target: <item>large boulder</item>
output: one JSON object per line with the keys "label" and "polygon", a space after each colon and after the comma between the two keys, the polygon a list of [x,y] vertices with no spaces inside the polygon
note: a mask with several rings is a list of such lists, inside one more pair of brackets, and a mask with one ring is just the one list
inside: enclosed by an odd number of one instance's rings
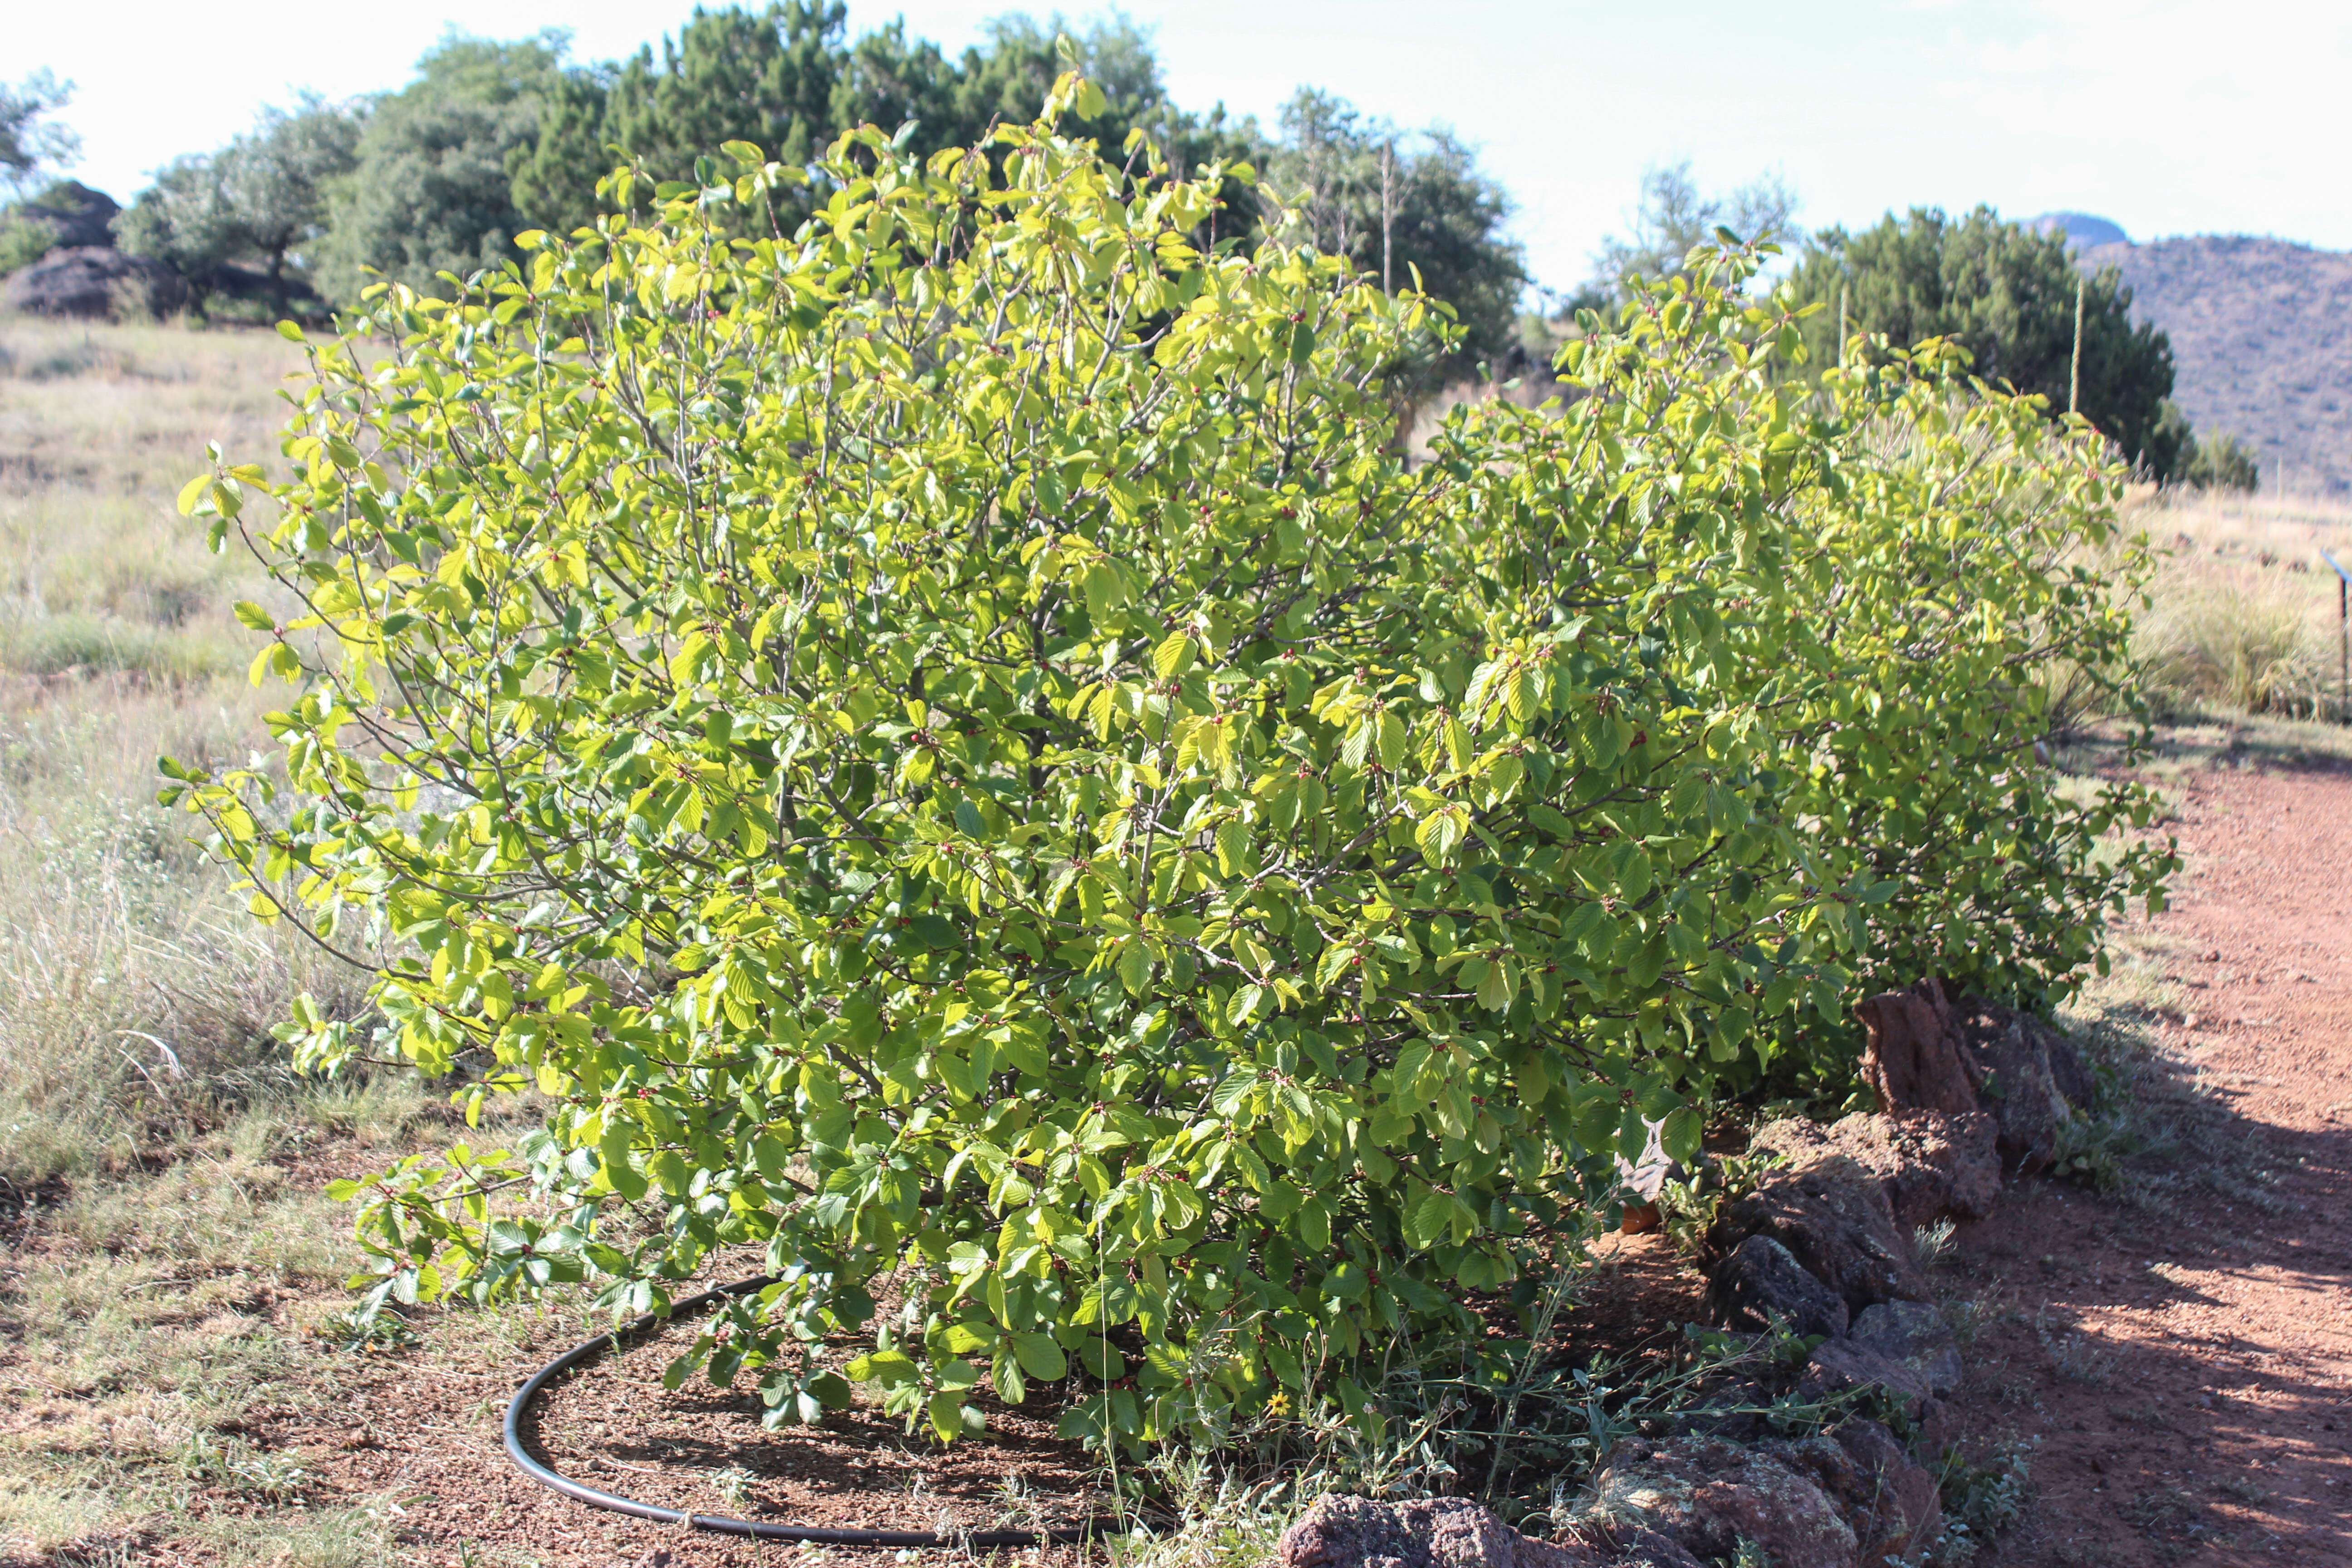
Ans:
{"label": "large boulder", "polygon": [[1754,1138],[1750,1150],[1778,1152],[1792,1168],[1837,1155],[1847,1157],[1882,1184],[1896,1225],[1906,1231],[1945,1216],[1978,1220],[1990,1215],[1999,1196],[2001,1170],[1996,1148],[1998,1127],[1993,1118],[1979,1110],[1913,1110],[1891,1114],[1856,1113],[1829,1126],[1794,1118],[1767,1124]]}
{"label": "large boulder", "polygon": [[1731,1561],[1749,1547],[1760,1551],[1776,1568],[1852,1568],[1858,1559],[1858,1539],[1843,1510],[1806,1468],[1765,1447],[1747,1447],[1711,1437],[1680,1437],[1658,1443],[1638,1442],[1621,1447],[1594,1479],[1591,1513],[1616,1524],[1636,1526],[1675,1541],[1693,1556],[1705,1561]]}
{"label": "large boulder", "polygon": [[1748,1236],[1710,1274],[1709,1301],[1718,1320],[1734,1330],[1764,1331],[1780,1322],[1795,1334],[1836,1337],[1846,1332],[1850,1316],[1846,1300],[1801,1267],[1784,1245],[1765,1235]]}
{"label": "large boulder", "polygon": [[2058,1128],[2079,1109],[2088,1109],[2096,1088],[2094,1079],[2067,1038],[2041,1018],[1980,999],[1951,1000],[1938,978],[1931,975],[1907,989],[1868,997],[1855,1008],[1868,1038],[1862,1071],[1887,1113],[1932,1111],[1960,1115],[1982,1110],[1994,1119],[1998,1152],[2011,1165],[2025,1172],[2045,1168],[2053,1158]]}
{"label": "large boulder", "polygon": [[1867,1042],[1861,1069],[1865,1079],[1878,1094],[1882,1111],[1927,1110],[1965,1114],[1979,1109],[1975,1082],[1961,1050],[1951,1005],[1938,979],[1931,974],[1907,989],[1874,995],[1856,1005],[1855,1014],[1864,1026]]}
{"label": "large boulder", "polygon": [[47,224],[54,231],[54,248],[108,247],[113,245],[112,224],[122,209],[110,196],[74,181],[63,181],[45,191],[38,198],[18,205],[16,215],[26,220]]}
{"label": "large boulder", "polygon": [[1445,1498],[1384,1503],[1349,1495],[1326,1494],[1282,1536],[1276,1552],[1280,1568],[1607,1568],[1612,1558],[1584,1545],[1557,1545],[1523,1535],[1482,1506],[1465,1499]]}
{"label": "large boulder", "polygon": [[1932,1292],[1916,1259],[1907,1230],[1897,1226],[1882,1180],[1850,1156],[1830,1150],[1817,1150],[1802,1160],[1766,1171],[1751,1192],[1728,1205],[1708,1237],[1711,1249],[1727,1255],[1749,1237],[1764,1235],[1782,1246],[1801,1268],[1844,1300],[1853,1312],[1885,1300],[1928,1300]]}
{"label": "large boulder", "polygon": [[2074,1114],[2053,1069],[2053,1049],[2069,1060],[2074,1076],[2088,1079],[2063,1037],[2040,1018],[1995,1005],[1978,1002],[1959,1011],[1957,1022],[1980,1101],[1998,1123],[1998,1144],[2003,1158],[2021,1171],[2041,1170],[2053,1163],[2058,1128]]}
{"label": "large boulder", "polygon": [[0,306],[10,311],[44,316],[91,320],[110,319],[133,310],[154,315],[170,315],[187,306],[188,288],[178,273],[162,262],[99,246],[53,250],[41,260],[11,275],[0,295]]}

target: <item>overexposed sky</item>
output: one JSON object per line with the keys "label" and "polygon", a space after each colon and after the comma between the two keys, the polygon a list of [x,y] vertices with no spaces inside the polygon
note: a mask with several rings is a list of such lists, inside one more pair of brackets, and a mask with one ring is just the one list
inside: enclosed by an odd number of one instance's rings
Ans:
{"label": "overexposed sky", "polygon": [[[1176,100],[1269,117],[1299,84],[1318,85],[1409,127],[1442,121],[1472,143],[1520,205],[1514,225],[1538,281],[1565,288],[1588,276],[1591,252],[1622,223],[1645,167],[1690,158],[1703,187],[1724,187],[1775,169],[1797,190],[1808,225],[1867,223],[1892,206],[1993,205],[2015,217],[2062,207],[2111,217],[2138,239],[2186,233],[2245,231],[2352,250],[2340,105],[2352,62],[2352,8],[2275,0],[1896,0],[1885,4],[1469,0],[1135,0],[1123,10],[1153,32]],[[45,66],[79,84],[68,117],[86,141],[79,176],[128,202],[150,169],[179,153],[209,149],[306,86],[337,96],[395,88],[446,26],[498,37],[568,26],[581,58],[618,56],[685,18],[690,0],[508,0],[461,8],[444,0],[390,6],[238,0],[195,5],[134,0],[112,5],[27,5],[0,34],[0,78]],[[911,32],[960,49],[986,18],[1017,7],[993,0],[851,1],[853,33],[903,15]],[[1080,18],[1105,7],[1064,5]]]}

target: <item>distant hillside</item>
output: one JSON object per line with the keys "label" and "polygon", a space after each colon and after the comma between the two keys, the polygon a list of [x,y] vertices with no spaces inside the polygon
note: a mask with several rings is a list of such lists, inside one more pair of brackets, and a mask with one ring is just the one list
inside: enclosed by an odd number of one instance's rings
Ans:
{"label": "distant hillside", "polygon": [[2080,252],[2084,266],[2116,266],[2135,293],[2135,312],[2168,332],[2179,369],[2175,397],[2201,435],[2228,430],[2251,442],[2260,452],[2263,487],[2270,489],[2283,473],[2290,491],[2352,492],[2352,256],[2276,240],[2240,237],[2189,237],[2145,243],[2100,245]]}

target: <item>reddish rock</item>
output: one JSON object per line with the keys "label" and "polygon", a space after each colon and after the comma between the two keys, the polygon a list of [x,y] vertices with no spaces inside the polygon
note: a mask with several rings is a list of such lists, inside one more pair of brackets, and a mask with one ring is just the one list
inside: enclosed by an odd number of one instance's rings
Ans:
{"label": "reddish rock", "polygon": [[1914,1110],[1892,1114],[1857,1113],[1829,1126],[1795,1119],[1769,1123],[1757,1134],[1750,1149],[1778,1152],[1792,1169],[1832,1156],[1848,1157],[1882,1184],[1896,1225],[1906,1231],[1945,1216],[1976,1220],[1990,1214],[2000,1193],[2000,1163],[1996,1146],[1998,1129],[1995,1120],[1982,1111]]}
{"label": "reddish rock", "polygon": [[1853,1344],[1897,1363],[1919,1380],[1930,1396],[1942,1397],[1957,1391],[1964,1372],[1954,1333],[1936,1308],[1918,1302],[1896,1301],[1872,1306],[1853,1319],[1848,1334]]}
{"label": "reddish rock", "polygon": [[1850,1310],[1844,1300],[1803,1268],[1781,1243],[1761,1235],[1746,1237],[1711,1274],[1709,1300],[1719,1321],[1735,1330],[1763,1331],[1780,1323],[1797,1335],[1842,1336],[1847,1330]]}
{"label": "reddish rock", "polygon": [[1981,1102],[1997,1121],[1999,1152],[2012,1167],[2028,1172],[2045,1168],[2053,1160],[2058,1129],[2074,1112],[2058,1088],[2051,1061],[2052,1042],[2062,1040],[2054,1029],[2039,1018],[1994,1005],[1977,1003],[1959,1015],[1959,1029]]}
{"label": "reddish rock", "polygon": [[1327,1493],[1283,1535],[1276,1552],[1281,1568],[1610,1568],[1611,1557],[1582,1544],[1557,1545],[1522,1535],[1486,1509],[1465,1499],[1443,1498],[1385,1504],[1357,1497]]}
{"label": "reddish rock", "polygon": [[1861,1070],[1878,1096],[1882,1111],[1928,1110],[1964,1114],[1979,1109],[1974,1082],[1961,1051],[1952,1009],[1939,980],[1931,975],[1905,990],[1880,994],[1858,1003],[1855,1010],[1868,1038]]}
{"label": "reddish rock", "polygon": [[1925,1373],[1849,1339],[1831,1340],[1814,1348],[1799,1387],[1802,1392],[1814,1396],[1861,1388],[1879,1387],[1893,1396],[1914,1416],[1933,1395]]}
{"label": "reddish rock", "polygon": [[1858,1540],[1860,1568],[1880,1568],[1934,1543],[1941,1533],[1940,1500],[1935,1478],[1911,1458],[1884,1425],[1860,1419],[1844,1422],[1826,1437],[1791,1446],[1790,1459],[1807,1468],[1841,1506]]}
{"label": "reddish rock", "polygon": [[1621,1523],[1638,1526],[1672,1540],[1701,1561],[1729,1561],[1752,1545],[1778,1568],[1853,1568],[1858,1555],[1858,1540],[1839,1505],[1804,1468],[1764,1448],[1745,1448],[1721,1439],[1690,1436],[1660,1443],[1633,1443],[1621,1447],[1594,1479],[1592,1513]]}
{"label": "reddish rock", "polygon": [[[1801,1268],[1843,1299],[1853,1312],[1887,1300],[1926,1300],[1932,1293],[1915,1256],[1907,1229],[1897,1227],[1882,1180],[1850,1156],[1822,1148],[1797,1163],[1766,1171],[1752,1192],[1730,1204],[1708,1237],[1712,1249],[1727,1254],[1750,1236],[1766,1236],[1782,1245]],[[1759,1142],[1774,1133],[1769,1126]]]}

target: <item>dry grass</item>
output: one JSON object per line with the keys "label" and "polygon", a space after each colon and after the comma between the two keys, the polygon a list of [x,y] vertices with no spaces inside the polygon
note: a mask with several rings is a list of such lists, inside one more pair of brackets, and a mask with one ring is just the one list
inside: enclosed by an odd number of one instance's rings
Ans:
{"label": "dry grass", "polygon": [[[341,1310],[354,1256],[346,1216],[299,1175],[308,1152],[404,1144],[430,1105],[415,1087],[296,1084],[268,1031],[299,989],[357,1005],[356,982],[292,939],[262,931],[154,799],[156,757],[241,758],[258,742],[262,698],[241,679],[248,651],[226,610],[239,565],[214,557],[172,503],[211,438],[248,458],[274,452],[278,380],[299,363],[290,344],[268,335],[0,321],[0,1560],[127,1561],[138,1535],[199,1542],[221,1563],[276,1561],[338,1568],[393,1561],[389,1533],[366,1508],[303,1507],[301,1466],[232,1430],[254,1402],[332,1398],[334,1368],[301,1340],[302,1327]],[[241,1500],[238,1514],[199,1505],[224,1495]]]}
{"label": "dry grass", "polygon": [[262,698],[236,675],[248,656],[225,606],[236,565],[206,551],[200,530],[175,516],[172,499],[211,438],[242,453],[268,453],[278,412],[274,384],[296,362],[291,347],[273,335],[194,333],[163,327],[89,328],[15,320],[0,324],[0,902],[14,913],[0,934],[0,1179],[19,1188],[119,1163],[171,1128],[212,1122],[283,1084],[269,1031],[298,988],[349,998],[352,984],[289,941],[262,932],[152,798],[159,754],[213,760],[241,756],[256,743]]}
{"label": "dry grass", "polygon": [[2189,495],[2150,502],[2134,519],[2171,555],[2151,588],[2153,605],[2141,618],[2137,644],[2151,698],[2172,717],[2249,714],[2341,719],[2336,575],[2320,556],[2324,549],[2352,568],[2352,509],[2312,500]]}

